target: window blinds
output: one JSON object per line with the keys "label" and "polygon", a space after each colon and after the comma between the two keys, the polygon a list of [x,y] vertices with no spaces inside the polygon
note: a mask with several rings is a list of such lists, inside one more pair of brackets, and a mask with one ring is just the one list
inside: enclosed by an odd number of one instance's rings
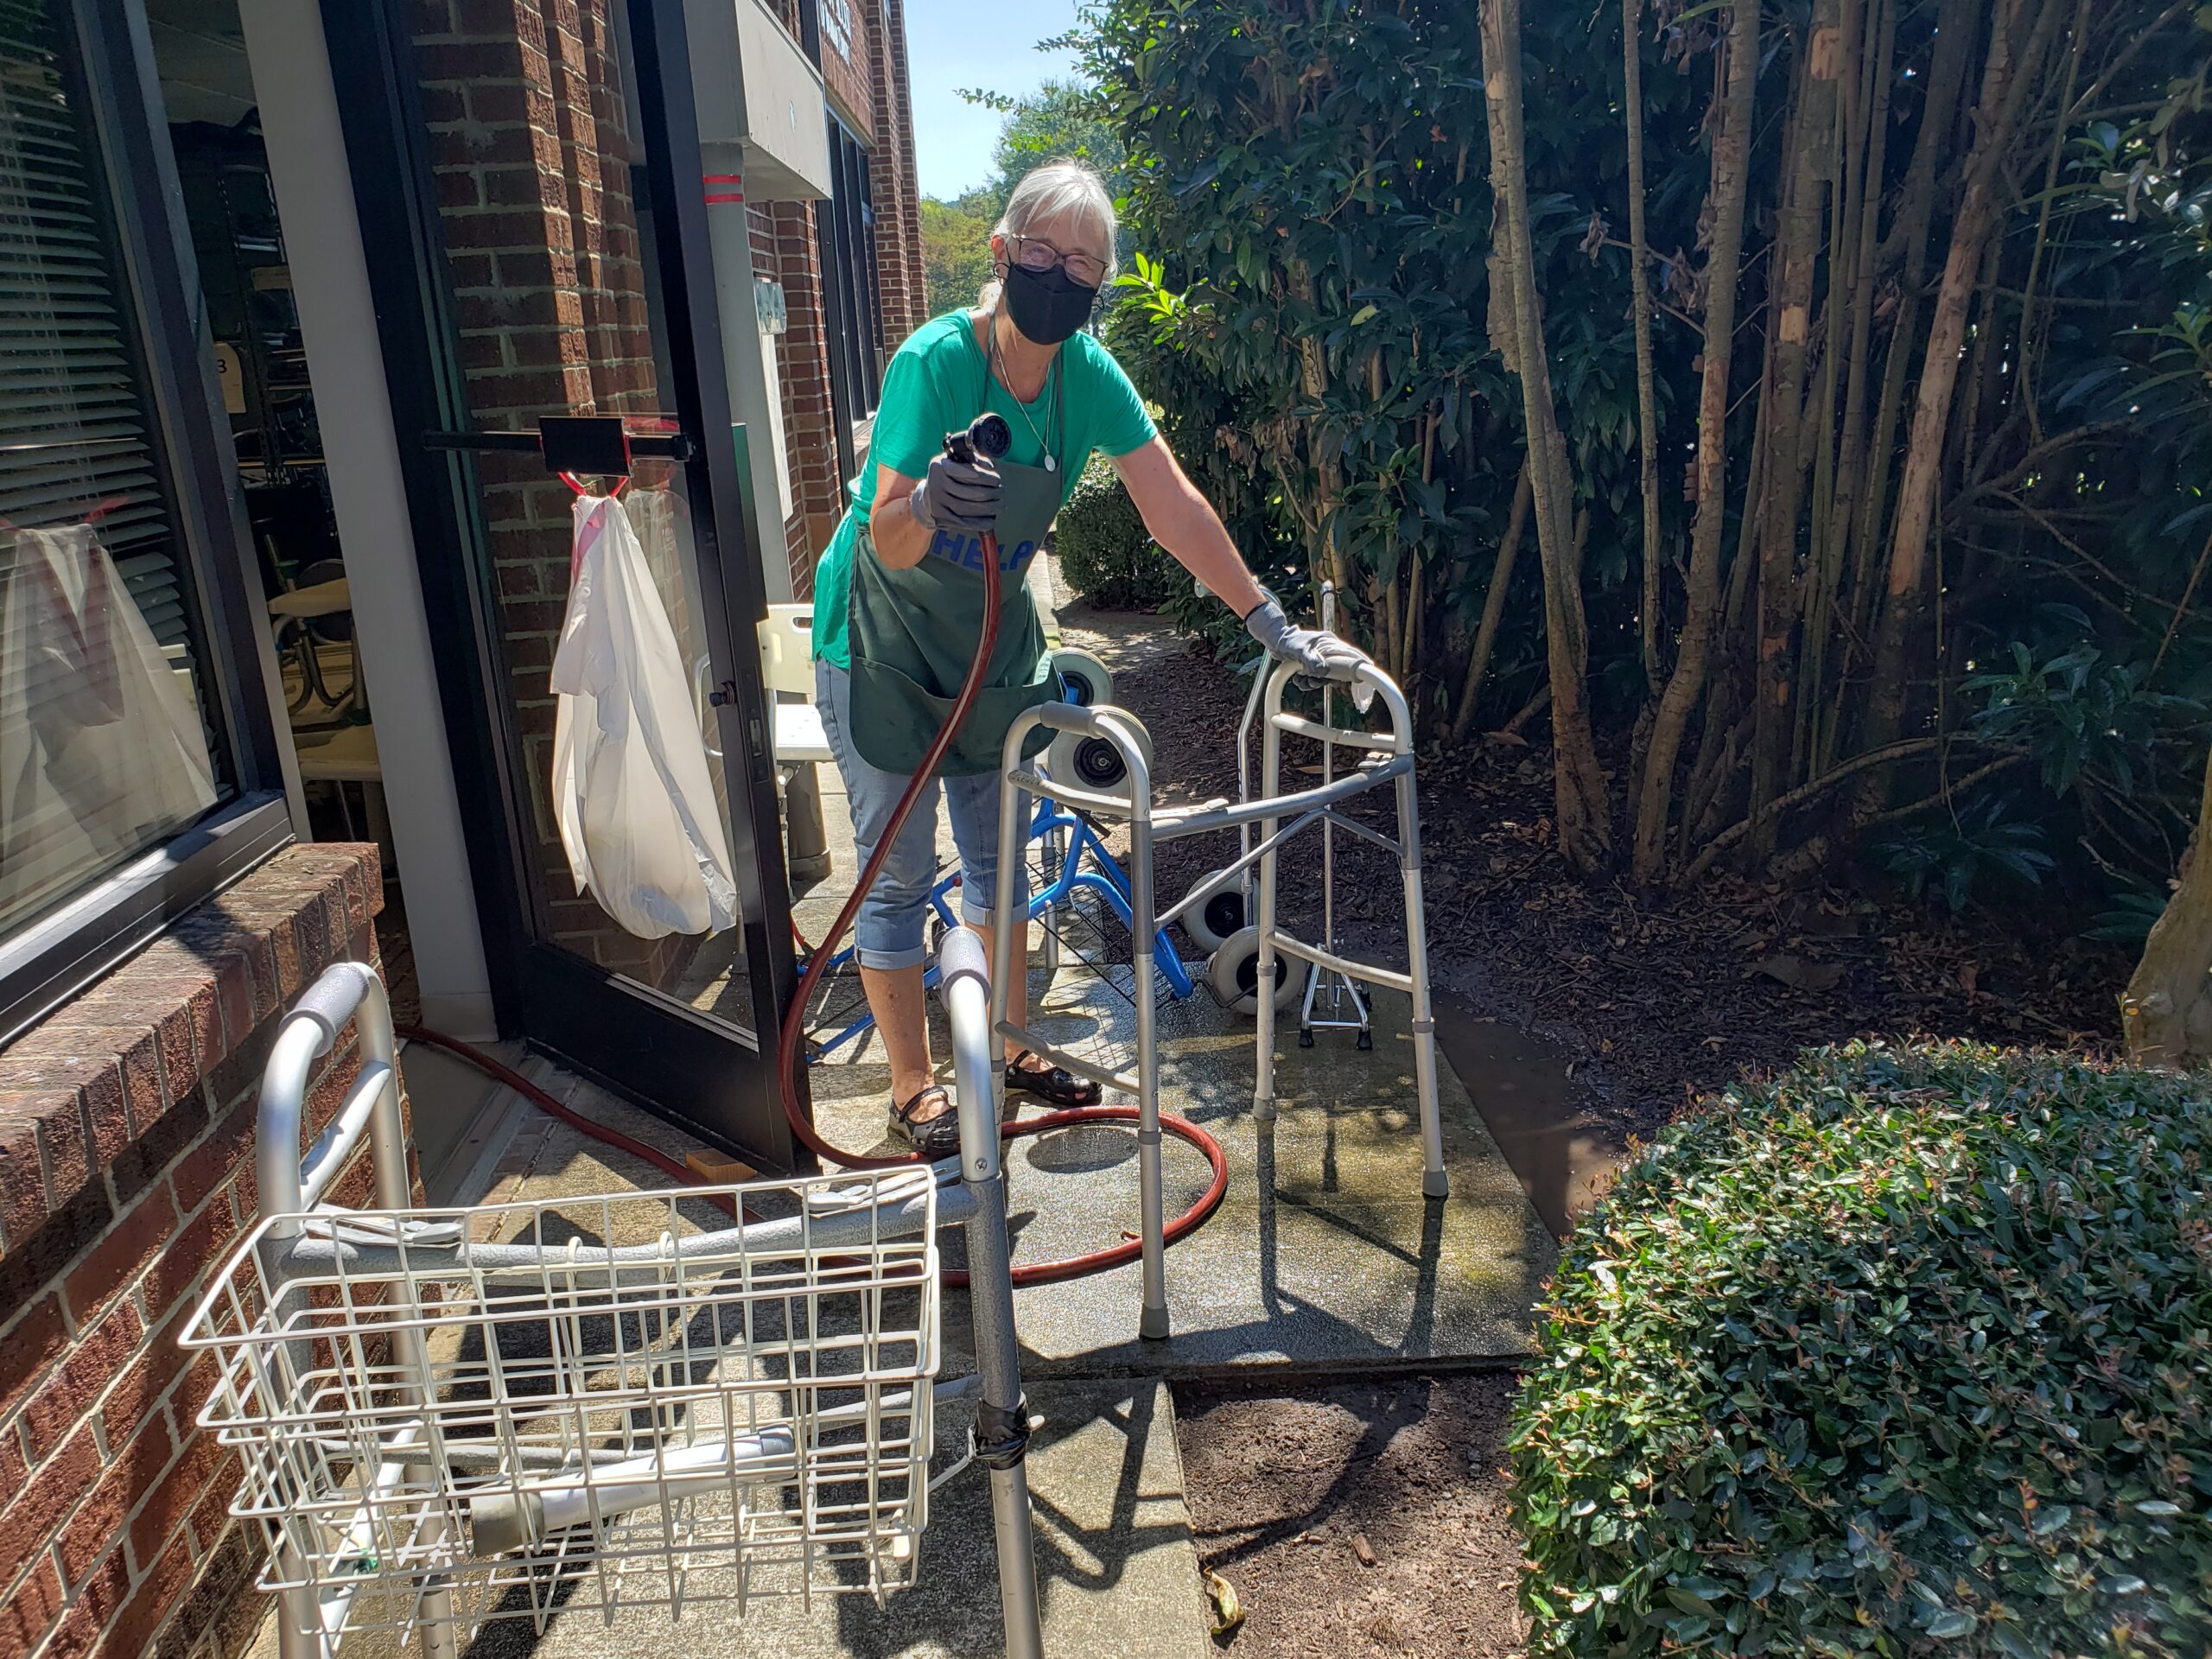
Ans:
{"label": "window blinds", "polygon": [[[48,0],[0,0],[0,893],[1,931],[150,846],[212,804],[208,742],[200,711],[183,577],[130,331],[134,325],[105,209],[104,185]],[[100,615],[105,606],[133,608],[137,615]]]}

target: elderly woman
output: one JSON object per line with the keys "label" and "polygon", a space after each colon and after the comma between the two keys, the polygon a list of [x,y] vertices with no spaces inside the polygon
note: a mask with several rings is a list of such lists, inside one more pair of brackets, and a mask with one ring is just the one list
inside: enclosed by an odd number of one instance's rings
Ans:
{"label": "elderly woman", "polygon": [[[897,350],[886,375],[865,474],[817,572],[813,639],[818,705],[847,791],[861,862],[868,861],[969,668],[983,618],[982,534],[995,533],[1003,584],[997,643],[984,688],[938,772],[961,861],[963,918],[989,936],[995,884],[1001,745],[1020,713],[1059,695],[1024,572],[1094,451],[1110,458],[1153,537],[1204,586],[1234,607],[1260,645],[1317,677],[1349,678],[1360,653],[1331,634],[1294,628],[1246,567],[1217,514],[1182,473],[1120,365],[1085,328],[1113,264],[1116,225],[1110,196],[1089,168],[1062,160],[1034,169],[1018,184],[989,239],[996,277],[975,309],[950,312],[919,328]],[[931,1159],[957,1154],[957,1125],[947,1091],[934,1082],[925,1017],[925,920],[936,872],[934,798],[909,818],[855,924],[862,985],[891,1061],[893,1125]],[[1005,1085],[1061,1107],[1094,1103],[1097,1088],[1008,1045]],[[998,463],[947,455],[942,441],[988,409],[1009,422],[1014,446]],[[1026,987],[1009,987],[1010,1019],[1025,1020]],[[1026,960],[1027,917],[1016,918],[1015,961]]]}

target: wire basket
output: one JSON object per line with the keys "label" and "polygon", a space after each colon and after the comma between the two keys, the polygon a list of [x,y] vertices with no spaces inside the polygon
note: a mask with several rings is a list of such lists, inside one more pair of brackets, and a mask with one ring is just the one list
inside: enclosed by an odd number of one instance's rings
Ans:
{"label": "wire basket", "polygon": [[[640,1607],[893,1589],[912,1580],[926,1510],[938,1309],[935,1188],[909,1172],[720,1189],[783,1226],[739,1230],[702,1189],[548,1199],[464,1210],[339,1212],[266,1218],[228,1262],[181,1339],[218,1357],[219,1376],[199,1421],[240,1452],[245,1473],[232,1514],[266,1523],[275,1542],[262,1587],[314,1597],[330,1650],[336,1635],[451,1623],[462,1641],[488,1621]],[[908,1209],[904,1231],[880,1206]],[[824,1221],[848,1217],[830,1243]]]}

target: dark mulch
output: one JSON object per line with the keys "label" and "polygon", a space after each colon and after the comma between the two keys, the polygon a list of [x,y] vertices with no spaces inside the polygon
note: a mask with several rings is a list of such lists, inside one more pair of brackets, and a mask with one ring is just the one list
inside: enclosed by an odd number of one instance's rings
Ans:
{"label": "dark mulch", "polygon": [[1416,1654],[1426,1659],[1518,1654],[1524,1632],[1514,1600],[1521,1543],[1508,1518],[1503,1450],[1514,1379],[1497,1373],[1345,1384],[1284,1397],[1178,1386],[1179,1438],[1200,1560],[1232,1586],[1247,1617],[1223,1647],[1245,1659],[1353,1659]]}
{"label": "dark mulch", "polygon": [[[1567,877],[1552,840],[1549,756],[1545,748],[1481,741],[1422,757],[1419,776],[1432,970],[1482,1014],[1539,1030],[1570,1056],[1590,1109],[1618,1135],[1649,1134],[1696,1093],[1720,1087],[1745,1070],[1782,1067],[1802,1047],[1862,1036],[1932,1036],[2107,1050],[2118,1041],[2116,997],[2131,965],[2126,951],[2077,938],[2054,908],[2017,892],[1954,919],[1870,880],[1871,893],[1816,885],[1788,889],[1716,874],[1681,895],[1638,896],[1620,880],[1586,884]],[[1248,683],[1191,651],[1157,618],[1095,613],[1077,605],[1062,612],[1072,640],[1100,652],[1116,670],[1116,696],[1147,722],[1172,798],[1236,793],[1234,735]],[[1339,930],[1379,952],[1402,940],[1402,908],[1395,868],[1378,850],[1338,837]],[[1284,857],[1283,893],[1293,923],[1318,931],[1318,836]],[[1164,845],[1157,860],[1163,904],[1229,857],[1222,846],[1188,842]],[[1389,827],[1380,792],[1361,801],[1355,816]],[[1289,741],[1286,765],[1311,763],[1313,749]]]}

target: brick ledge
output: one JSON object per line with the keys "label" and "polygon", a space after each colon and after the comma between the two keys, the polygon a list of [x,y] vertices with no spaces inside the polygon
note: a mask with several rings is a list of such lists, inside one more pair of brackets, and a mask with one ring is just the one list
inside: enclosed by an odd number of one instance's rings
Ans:
{"label": "brick ledge", "polygon": [[223,1102],[236,1092],[241,1070],[262,1064],[249,1039],[334,960],[371,957],[370,925],[384,904],[378,853],[373,845],[323,843],[288,848],[218,896],[187,912],[144,948],[0,1052],[0,1262],[16,1258],[53,1219],[86,1210],[93,1232],[125,1207],[209,1119],[204,1096]]}

